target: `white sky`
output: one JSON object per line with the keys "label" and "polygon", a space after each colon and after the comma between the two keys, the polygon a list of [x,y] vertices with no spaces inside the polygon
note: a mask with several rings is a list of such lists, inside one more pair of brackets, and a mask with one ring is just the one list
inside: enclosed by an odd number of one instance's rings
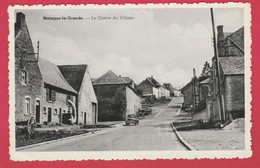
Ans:
{"label": "white sky", "polygon": [[[18,10],[25,14],[30,34],[36,50],[36,42],[40,40],[40,56],[47,59],[56,64],[88,64],[92,78],[98,77],[106,72],[110,69],[119,75],[128,76],[134,80],[137,84],[147,77],[153,75],[159,82],[163,83],[167,82],[171,83],[176,87],[185,85],[192,78],[192,69],[195,68],[198,76],[199,75],[206,60],[210,62],[213,55],[211,18],[210,17],[210,10],[205,8],[186,8],[178,9],[173,9],[90,9],[78,10]],[[233,32],[243,26],[243,8],[218,8],[214,9],[215,25],[224,25],[224,32]],[[43,20],[43,16],[59,17],[64,16],[80,16],[84,18],[94,16],[133,16],[134,20],[113,20],[107,21],[101,20],[93,21],[89,20],[73,21],[61,21]]]}

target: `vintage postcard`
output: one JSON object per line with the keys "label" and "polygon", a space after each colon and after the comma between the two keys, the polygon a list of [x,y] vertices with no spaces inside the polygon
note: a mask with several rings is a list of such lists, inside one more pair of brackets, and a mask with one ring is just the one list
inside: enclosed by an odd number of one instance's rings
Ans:
{"label": "vintage postcard", "polygon": [[48,160],[131,159],[166,159],[183,158],[187,159],[202,158],[247,158],[252,155],[250,130],[251,126],[251,95],[250,91],[251,63],[251,8],[249,3],[201,3],[197,4],[145,4],[135,5],[131,4],[119,5],[37,5],[27,6],[15,5],[9,7],[9,94],[10,114],[9,118],[10,128],[10,159],[17,161]]}

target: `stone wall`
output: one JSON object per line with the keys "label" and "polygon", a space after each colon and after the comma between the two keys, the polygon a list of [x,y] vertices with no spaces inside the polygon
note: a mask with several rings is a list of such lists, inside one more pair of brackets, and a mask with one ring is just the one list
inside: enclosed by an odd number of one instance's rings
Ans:
{"label": "stone wall", "polygon": [[[36,57],[35,58],[33,46],[30,37],[25,20],[25,16],[21,13],[17,14],[17,19],[19,19],[18,24],[16,24],[15,28],[17,32],[15,39],[15,121],[20,122],[27,121],[29,117],[34,114],[36,102],[36,99],[40,99],[41,91],[42,85],[43,87],[43,82]],[[30,99],[30,114],[26,112],[26,106],[25,101],[26,97]],[[26,71],[26,83],[22,82],[22,71]]]}
{"label": "stone wall", "polygon": [[244,116],[245,104],[245,99],[244,94],[245,96],[244,89],[244,75],[233,75],[231,76],[226,76],[225,81],[225,86],[224,91],[225,93],[224,98],[225,108],[226,114],[231,113],[241,113],[239,114],[234,114],[234,116]]}
{"label": "stone wall", "polygon": [[126,115],[126,108],[127,104],[126,99],[126,86],[124,85],[94,85],[94,88],[98,102],[98,121],[117,121],[124,120]]}

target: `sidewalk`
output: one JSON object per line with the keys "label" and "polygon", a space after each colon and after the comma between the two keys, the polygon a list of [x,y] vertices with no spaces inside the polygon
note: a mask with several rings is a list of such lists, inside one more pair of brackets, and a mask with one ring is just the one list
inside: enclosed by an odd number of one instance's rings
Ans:
{"label": "sidewalk", "polygon": [[[241,150],[245,149],[245,139],[244,124],[244,119],[238,119],[236,120],[235,120],[224,128],[222,129],[197,129],[182,131],[178,131],[183,138],[194,147],[198,150]],[[182,120],[190,121],[190,117],[187,113],[182,111],[180,115]]]}

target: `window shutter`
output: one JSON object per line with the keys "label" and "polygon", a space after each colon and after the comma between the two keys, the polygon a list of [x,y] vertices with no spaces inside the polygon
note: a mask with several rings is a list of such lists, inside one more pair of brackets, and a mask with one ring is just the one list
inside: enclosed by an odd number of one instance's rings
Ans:
{"label": "window shutter", "polygon": [[46,88],[46,100],[49,101],[49,90],[50,89]]}
{"label": "window shutter", "polygon": [[56,99],[56,91],[54,90],[52,90],[52,101],[54,102]]}

